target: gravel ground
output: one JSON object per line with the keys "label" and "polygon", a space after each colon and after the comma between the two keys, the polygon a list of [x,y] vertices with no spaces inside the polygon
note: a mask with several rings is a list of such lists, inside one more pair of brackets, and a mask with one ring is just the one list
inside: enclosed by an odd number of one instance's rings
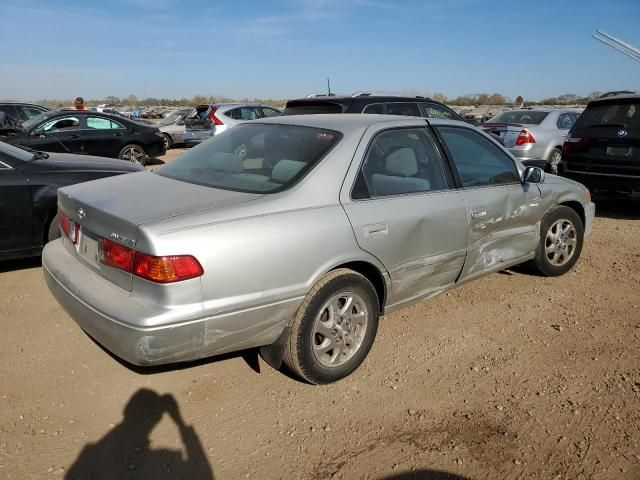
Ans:
{"label": "gravel ground", "polygon": [[[0,379],[0,478],[208,479],[441,478],[640,479],[640,364],[637,344],[640,337],[640,206],[610,201],[599,204],[599,215],[576,268],[564,277],[550,279],[532,276],[519,269],[495,274],[384,318],[372,351],[363,366],[352,376],[332,386],[312,387],[271,369],[251,351],[176,368],[134,371],[118,362],[87,337],[54,301],[43,281],[39,259],[0,263]],[[89,468],[96,468],[102,473],[90,477]]]}

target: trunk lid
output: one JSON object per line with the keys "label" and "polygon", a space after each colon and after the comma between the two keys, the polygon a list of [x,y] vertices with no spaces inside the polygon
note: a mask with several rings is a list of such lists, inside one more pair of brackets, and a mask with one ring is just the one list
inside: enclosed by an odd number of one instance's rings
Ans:
{"label": "trunk lid", "polygon": [[481,128],[486,132],[496,136],[501,139],[501,141],[505,147],[510,148],[515,146],[521,131],[526,129],[526,126],[522,124],[494,123],[484,123]]}
{"label": "trunk lid", "polygon": [[195,107],[195,111],[190,114],[189,117],[185,118],[185,130],[206,130],[210,129],[212,125],[212,121],[208,118],[208,113],[211,107],[210,105],[199,105]]}
{"label": "trunk lid", "polygon": [[260,198],[263,195],[222,190],[183,182],[146,171],[73,185],[58,190],[58,199],[59,207],[71,220],[79,225],[79,238],[77,244],[73,245],[65,238],[66,245],[78,258],[103,277],[128,290],[132,290],[132,274],[124,271],[102,265],[99,261],[99,237],[105,238],[135,249],[138,233],[138,225],[207,209],[218,208]]}

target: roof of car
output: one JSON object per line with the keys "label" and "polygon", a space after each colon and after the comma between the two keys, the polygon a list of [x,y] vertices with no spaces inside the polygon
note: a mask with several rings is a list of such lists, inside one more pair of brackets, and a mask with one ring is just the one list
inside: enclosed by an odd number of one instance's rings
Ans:
{"label": "roof of car", "polygon": [[[305,126],[330,130],[336,130],[344,132],[366,128],[374,124],[381,123],[385,123],[401,125],[406,125],[410,123],[426,125],[427,119],[423,117],[417,117],[393,115],[363,114],[342,114],[335,113],[331,114],[295,115],[272,117],[265,119],[252,120],[250,123],[262,123]],[[436,124],[457,124],[469,127],[469,124],[461,121],[433,119],[428,119],[429,123]]]}
{"label": "roof of car", "polygon": [[623,94],[617,94],[604,96],[593,100],[589,103],[611,102],[615,102],[621,100],[634,100],[636,101],[640,99],[640,93],[627,93]]}
{"label": "roof of car", "polygon": [[330,102],[344,104],[349,104],[356,101],[372,103],[383,102],[396,102],[401,103],[406,102],[429,101],[433,101],[431,98],[422,96],[406,96],[384,95],[377,95],[361,94],[363,95],[351,96],[321,96],[307,97],[289,100],[287,103],[307,103]]}

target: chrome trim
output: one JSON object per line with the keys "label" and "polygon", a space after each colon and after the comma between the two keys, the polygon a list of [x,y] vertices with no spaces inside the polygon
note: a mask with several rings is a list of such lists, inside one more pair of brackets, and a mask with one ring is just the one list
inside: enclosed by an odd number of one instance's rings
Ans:
{"label": "chrome trim", "polygon": [[15,169],[11,166],[2,161],[0,161],[0,169],[14,170],[12,169]]}

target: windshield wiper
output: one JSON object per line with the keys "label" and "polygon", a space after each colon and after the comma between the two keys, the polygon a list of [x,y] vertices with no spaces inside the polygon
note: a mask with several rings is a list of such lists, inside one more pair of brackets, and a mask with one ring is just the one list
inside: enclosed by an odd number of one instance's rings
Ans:
{"label": "windshield wiper", "polygon": [[45,152],[41,151],[34,151],[34,153],[32,157],[32,160],[36,160],[47,159],[49,158],[49,154]]}

